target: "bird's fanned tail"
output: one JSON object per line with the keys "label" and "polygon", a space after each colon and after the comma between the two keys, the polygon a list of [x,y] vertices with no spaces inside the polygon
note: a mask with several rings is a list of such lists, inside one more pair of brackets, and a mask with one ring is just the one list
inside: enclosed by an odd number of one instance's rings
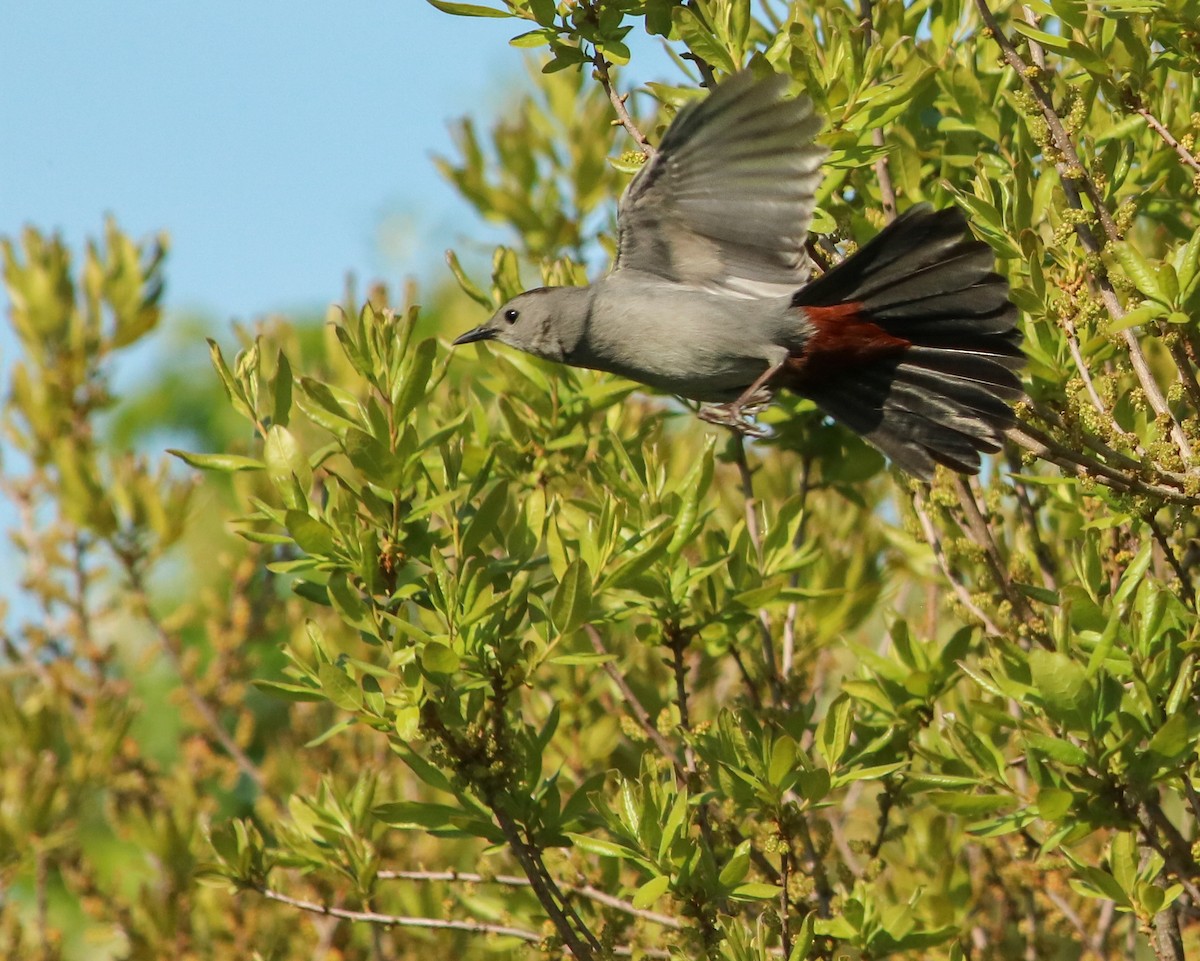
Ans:
{"label": "bird's fanned tail", "polygon": [[782,385],[814,400],[825,412],[858,432],[905,470],[928,480],[938,463],[969,474],[979,471],[981,452],[995,452],[1015,418],[1009,405],[1024,395],[1015,371],[1023,365],[1016,309],[1009,300],[1007,282],[995,272],[993,250],[971,236],[963,215],[955,208],[935,212],[926,204],[908,210],[854,255],[796,293],[792,303],[803,310],[812,324],[810,337],[783,372]]}

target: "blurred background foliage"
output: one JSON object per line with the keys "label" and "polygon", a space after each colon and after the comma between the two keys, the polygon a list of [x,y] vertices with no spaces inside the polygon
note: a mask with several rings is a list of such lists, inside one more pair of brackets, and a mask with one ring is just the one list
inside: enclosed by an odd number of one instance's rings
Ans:
{"label": "blurred background foliage", "polygon": [[[1198,0],[864,2],[750,0],[429,0],[450,15],[508,17],[538,66],[505,117],[462,121],[458,154],[437,163],[483,217],[512,229],[485,279],[450,258],[450,277],[392,295],[381,285],[318,318],[268,318],[198,350],[199,323],[160,316],[166,240],[132,241],[113,223],[83,252],[30,228],[2,244],[11,323],[21,344],[5,406],[2,489],[19,511],[6,563],[22,565],[22,598],[4,619],[0,695],[0,955],[33,959],[527,957],[830,958],[1167,958],[1200,951],[1196,572],[1200,470],[1199,32]],[[916,201],[962,206],[1010,279],[1024,318],[1030,395],[1007,450],[978,477],[915,485],[803,401],[785,399],[767,415],[774,437],[746,448],[674,403],[615,380],[480,346],[451,355],[445,343],[524,285],[583,282],[612,252],[614,199],[678,107],[707,83],[739,68],[785,72],[819,105],[831,154],[814,229],[814,257],[832,263]],[[112,390],[114,362],[150,337],[171,357],[122,397]],[[635,29],[669,40],[679,68],[670,78],[643,77],[624,40]]]}

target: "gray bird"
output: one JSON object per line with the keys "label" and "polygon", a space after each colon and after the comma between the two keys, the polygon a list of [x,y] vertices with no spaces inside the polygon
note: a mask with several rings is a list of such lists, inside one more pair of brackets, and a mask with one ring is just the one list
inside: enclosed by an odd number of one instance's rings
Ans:
{"label": "gray bird", "polygon": [[968,474],[980,470],[980,452],[996,452],[1015,417],[1009,405],[1024,395],[1016,370],[1023,364],[1016,312],[989,246],[973,238],[958,209],[935,211],[925,203],[909,209],[848,259],[815,279],[805,245],[825,150],[812,142],[821,125],[808,98],[784,99],[787,80],[779,75],[760,79],[745,71],[719,84],[707,98],[679,110],[657,152],[636,175],[620,201],[618,254],[611,273],[586,287],[533,288],[508,301],[490,320],[457,338],[455,345],[493,339],[547,360],[604,371],[712,406],[700,408],[702,418],[753,434],[747,417],[782,387],[813,400],[825,413],[859,433],[901,468],[927,480],[938,463]]}

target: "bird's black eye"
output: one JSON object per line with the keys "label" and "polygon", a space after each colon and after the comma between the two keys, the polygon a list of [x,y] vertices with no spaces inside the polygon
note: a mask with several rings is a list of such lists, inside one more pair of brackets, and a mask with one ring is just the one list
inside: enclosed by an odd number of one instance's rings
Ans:
{"label": "bird's black eye", "polygon": [[519,316],[519,311],[511,308],[504,312],[504,319],[509,323],[515,323]]}

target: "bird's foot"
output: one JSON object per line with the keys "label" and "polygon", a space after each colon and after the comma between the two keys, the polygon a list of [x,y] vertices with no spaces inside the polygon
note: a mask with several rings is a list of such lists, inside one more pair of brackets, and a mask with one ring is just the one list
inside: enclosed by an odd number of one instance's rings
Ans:
{"label": "bird's foot", "polygon": [[706,422],[726,427],[741,435],[753,438],[762,438],[769,435],[769,429],[757,424],[754,419],[757,414],[769,404],[772,398],[772,391],[764,387],[734,401],[721,404],[710,404],[702,406],[697,415]]}

